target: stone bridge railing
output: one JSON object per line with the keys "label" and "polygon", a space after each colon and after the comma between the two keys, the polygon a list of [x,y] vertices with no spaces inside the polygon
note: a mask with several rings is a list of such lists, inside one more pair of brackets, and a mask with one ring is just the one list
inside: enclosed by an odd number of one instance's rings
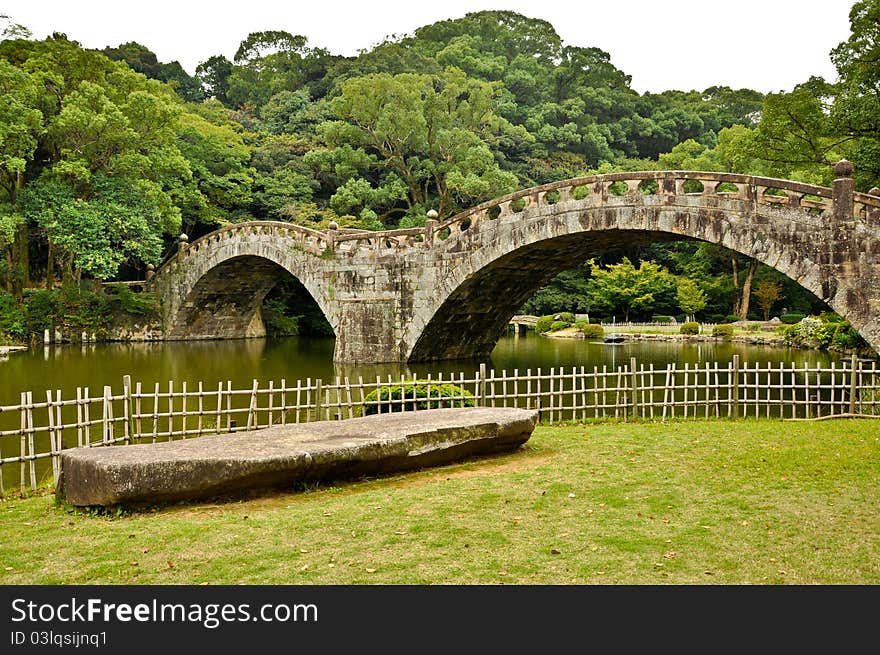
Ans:
{"label": "stone bridge railing", "polygon": [[162,268],[172,267],[180,257],[197,256],[200,250],[247,234],[270,234],[293,241],[294,247],[318,256],[333,256],[367,250],[391,252],[413,247],[428,247],[467,231],[482,222],[518,215],[528,208],[540,208],[574,200],[584,207],[612,206],[630,204],[634,199],[650,204],[649,196],[658,196],[656,201],[674,205],[673,198],[730,199],[745,201],[755,206],[800,208],[811,220],[825,220],[830,217],[841,222],[860,221],[872,227],[880,227],[880,189],[872,189],[870,194],[852,192],[851,163],[841,162],[834,167],[839,178],[831,188],[772,178],[728,173],[688,171],[641,171],[588,176],[561,181],[521,190],[480,204],[441,221],[429,219],[424,228],[416,228],[375,231],[348,229],[317,230],[290,223],[270,221],[255,221],[224,227],[191,243],[182,235],[178,257],[171,258]]}

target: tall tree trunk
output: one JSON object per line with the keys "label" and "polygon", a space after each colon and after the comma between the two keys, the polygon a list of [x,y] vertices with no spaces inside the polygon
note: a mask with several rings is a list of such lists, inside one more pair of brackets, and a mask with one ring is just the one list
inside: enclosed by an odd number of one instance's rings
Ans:
{"label": "tall tree trunk", "polygon": [[740,320],[746,321],[749,308],[751,287],[754,275],[758,266],[758,261],[751,258],[743,285],[742,295],[740,305],[740,311],[738,314]]}

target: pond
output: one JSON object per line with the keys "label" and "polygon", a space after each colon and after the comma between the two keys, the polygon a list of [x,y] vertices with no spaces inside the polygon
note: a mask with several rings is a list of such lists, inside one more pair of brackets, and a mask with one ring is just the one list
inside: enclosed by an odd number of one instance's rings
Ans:
{"label": "pond", "polygon": [[[106,384],[118,390],[125,375],[149,388],[158,382],[165,388],[172,379],[178,388],[184,380],[192,387],[202,380],[207,388],[215,388],[219,382],[232,382],[232,388],[249,389],[254,378],[261,382],[315,378],[330,380],[336,376],[361,377],[367,380],[388,376],[463,373],[470,375],[480,367],[480,360],[450,361],[425,363],[342,366],[332,363],[334,340],[292,337],[283,339],[252,339],[212,341],[134,343],[96,343],[80,345],[38,346],[0,360],[0,405],[18,404],[21,391],[33,391],[35,399],[45,400],[45,390],[61,390],[64,398],[74,397],[77,387],[89,387],[92,397],[99,395]],[[630,341],[614,345],[580,339],[547,338],[531,334],[523,337],[504,336],[485,363],[489,369],[522,371],[563,367],[610,368],[628,364],[633,356],[640,365],[662,367],[671,362],[680,364],[728,363],[736,353],[742,362],[756,363],[825,365],[848,357],[819,351],[720,342]]]}

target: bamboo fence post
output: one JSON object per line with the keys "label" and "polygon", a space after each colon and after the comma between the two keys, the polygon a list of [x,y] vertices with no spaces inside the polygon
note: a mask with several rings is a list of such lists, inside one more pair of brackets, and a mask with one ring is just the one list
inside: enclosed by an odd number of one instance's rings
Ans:
{"label": "bamboo fence post", "polygon": [[286,425],[286,379],[282,377],[281,382],[281,410],[280,421],[281,425]]}
{"label": "bamboo fence post", "polygon": [[668,398],[670,387],[671,363],[667,363],[666,368],[666,374],[664,384],[664,391],[662,411],[661,420],[665,422],[667,416],[668,404]]}
{"label": "bamboo fence post", "polygon": [[142,407],[141,397],[142,391],[142,384],[140,381],[136,383],[135,392],[135,406],[134,410],[135,414],[135,424],[136,436],[139,444],[141,441],[143,436],[142,427],[142,417],[141,419]]}
{"label": "bamboo fence post", "polygon": [[124,444],[129,445],[131,440],[130,425],[131,401],[131,379],[130,375],[123,375],[123,436]]}
{"label": "bamboo fence post", "polygon": [[737,420],[740,416],[739,411],[739,355],[734,354],[732,358],[731,374],[732,382],[733,418]]}
{"label": "bamboo fence post", "polygon": [[112,444],[114,440],[112,401],[112,390],[110,386],[104,385],[102,409],[102,430],[103,434],[102,441],[104,445]]}
{"label": "bamboo fence post", "polygon": [[631,400],[630,398],[632,418],[637,419],[639,414],[638,409],[638,389],[636,357],[630,357],[630,376]]}
{"label": "bamboo fence post", "polygon": [[257,379],[253,379],[251,393],[249,402],[248,411],[246,422],[246,431],[250,431],[253,428],[256,417],[257,393],[259,384]]}
{"label": "bamboo fence post", "polygon": [[218,381],[217,400],[216,407],[215,430],[215,434],[220,434],[221,430],[222,412],[222,399],[223,385],[222,381]]}
{"label": "bamboo fence post", "polygon": [[77,435],[77,447],[83,447],[83,431],[82,426],[83,422],[82,411],[82,391],[81,387],[76,387],[76,411],[77,419],[76,417]]}
{"label": "bamboo fence post", "polygon": [[812,416],[811,389],[810,384],[809,366],[805,361],[804,366],[805,373],[804,378],[805,399],[806,405],[806,418],[811,418]]}
{"label": "bamboo fence post", "polygon": [[316,421],[321,421],[320,412],[322,405],[322,379],[318,378],[315,383],[316,384],[315,391],[315,412],[314,416]]}
{"label": "bamboo fence post", "polygon": [[531,410],[532,390],[532,379],[531,368],[528,368],[526,375],[526,408]]}
{"label": "bamboo fence post", "polygon": [[203,420],[204,408],[203,401],[204,395],[203,382],[199,380],[198,387],[198,409],[197,432],[197,437],[201,437],[203,433]]}
{"label": "bamboo fence post", "polygon": [[486,406],[486,387],[485,383],[486,371],[486,364],[482,361],[479,366],[478,379],[478,401],[481,406]]}
{"label": "bamboo fence post", "polygon": [[168,385],[168,439],[169,441],[173,440],[174,433],[173,430],[173,394],[174,384],[173,380],[169,380]]}
{"label": "bamboo fence post", "polygon": [[855,403],[857,391],[857,358],[855,353],[852,353],[850,361],[850,387],[849,410],[850,415],[855,413]]}
{"label": "bamboo fence post", "polygon": [[187,381],[182,381],[182,398],[181,413],[182,417],[181,422],[181,431],[183,439],[187,438]]}
{"label": "bamboo fence post", "polygon": [[52,455],[53,479],[57,482],[59,475],[60,451],[57,444],[58,438],[55,427],[53,400],[53,395],[51,390],[46,390],[47,402],[48,425],[50,442],[50,447]]}
{"label": "bamboo fence post", "polygon": [[599,388],[598,379],[599,381],[598,367],[594,365],[593,368],[593,392],[594,420],[598,420],[599,416]]}
{"label": "bamboo fence post", "polygon": [[234,427],[232,417],[232,394],[231,381],[227,379],[226,390],[226,426],[227,424],[226,432],[232,432]]}
{"label": "bamboo fence post", "polygon": [[555,367],[551,367],[549,377],[549,395],[548,399],[549,405],[549,422],[552,426],[554,422],[554,409],[555,405],[554,400],[554,389]]}
{"label": "bamboo fence post", "polygon": [[156,443],[158,439],[159,406],[159,384],[157,381],[154,385],[153,401],[152,406],[152,442]]}
{"label": "bamboo fence post", "polygon": [[295,423],[299,423],[300,421],[301,392],[301,381],[297,378],[296,395],[296,400]]}
{"label": "bamboo fence post", "polygon": [[87,385],[83,390],[83,413],[84,441],[86,447],[91,447],[91,433],[89,388]]}
{"label": "bamboo fence post", "polygon": [[20,397],[20,407],[19,411],[20,415],[20,492],[23,496],[26,486],[26,457],[27,453],[26,446],[26,436],[27,422],[25,409],[27,400],[27,396],[26,392],[21,392]]}
{"label": "bamboo fence post", "polygon": [[36,492],[37,484],[35,466],[34,432],[33,415],[33,400],[32,391],[27,391],[27,407],[26,411],[27,419],[28,448],[30,457],[29,462],[29,470],[31,481],[31,489]]}
{"label": "bamboo fence post", "polygon": [[270,380],[268,384],[268,412],[267,427],[272,427],[273,425],[274,397],[274,381]]}

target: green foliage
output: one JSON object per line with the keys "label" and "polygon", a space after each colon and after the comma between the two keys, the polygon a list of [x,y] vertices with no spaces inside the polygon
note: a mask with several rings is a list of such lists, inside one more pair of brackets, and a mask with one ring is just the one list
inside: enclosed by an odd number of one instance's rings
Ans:
{"label": "green foliage", "polygon": [[700,324],[696,322],[686,322],[681,325],[679,329],[679,333],[685,335],[695,335],[699,333],[700,328]]}
{"label": "green foliage", "polygon": [[553,314],[541,316],[536,320],[535,330],[536,334],[542,334],[549,331],[551,327],[555,320]]}
{"label": "green foliage", "polygon": [[668,315],[653,315],[651,318],[651,322],[658,323],[671,323],[675,321],[675,317]]}
{"label": "green foliage", "polygon": [[784,324],[795,324],[800,322],[805,316],[799,313],[788,313],[780,315],[780,319]]}
{"label": "green foliage", "polygon": [[0,341],[21,341],[25,335],[25,316],[21,305],[12,294],[0,290]]}
{"label": "green foliage", "polygon": [[707,301],[706,295],[693,280],[686,278],[681,278],[678,283],[676,295],[678,305],[684,313],[691,315],[701,311],[706,307]]}
{"label": "green foliage", "polygon": [[369,393],[365,398],[365,415],[381,413],[407,411],[448,407],[475,407],[474,395],[462,387],[450,384],[442,384],[430,383],[425,380],[419,380],[414,384],[410,383],[380,388]]}
{"label": "green foliage", "polygon": [[585,324],[579,327],[585,338],[590,339],[601,339],[604,335],[604,329],[602,325],[596,324]]}
{"label": "green foliage", "polygon": [[734,326],[729,324],[717,324],[713,327],[713,331],[712,333],[713,337],[720,338],[725,341],[731,341],[734,333]]}
{"label": "green foliage", "polygon": [[121,312],[132,315],[158,317],[158,303],[155,294],[151,292],[134,292],[128,285],[122,284],[116,284],[105,287],[105,291],[112,306],[117,307]]}
{"label": "green foliage", "polygon": [[295,316],[288,316],[287,303],[281,298],[267,298],[262,307],[262,315],[267,335],[271,337],[276,337],[294,336],[299,334],[299,317]]}
{"label": "green foliage", "polygon": [[593,262],[589,287],[591,306],[606,314],[623,314],[626,321],[630,320],[631,313],[650,316],[658,309],[669,307],[673,302],[677,288],[676,279],[665,269],[652,261],[641,261],[638,269],[624,256],[619,263],[603,267]]}
{"label": "green foliage", "polygon": [[548,331],[553,332],[564,329],[570,326],[572,324],[564,321],[557,320],[552,322]]}
{"label": "green foliage", "polygon": [[67,286],[58,289],[46,290],[28,289],[25,293],[25,337],[32,339],[41,339],[44,330],[59,330],[66,339],[78,338],[82,332],[93,333],[100,336],[104,335],[111,324],[113,316],[110,300],[105,294],[71,286]]}

